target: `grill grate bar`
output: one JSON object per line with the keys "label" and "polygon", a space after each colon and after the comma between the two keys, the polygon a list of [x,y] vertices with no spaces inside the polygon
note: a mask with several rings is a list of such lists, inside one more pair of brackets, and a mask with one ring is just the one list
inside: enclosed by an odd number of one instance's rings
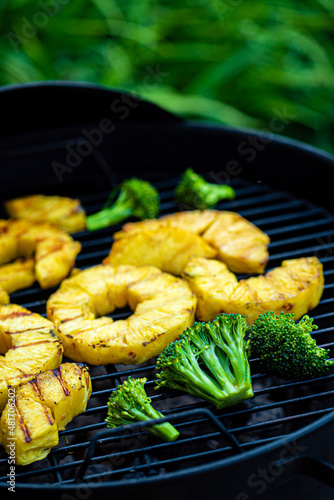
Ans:
{"label": "grill grate bar", "polygon": [[[289,423],[293,421],[315,417],[317,418],[322,415],[327,414],[334,411],[334,407],[330,407],[332,408],[328,408],[316,410],[305,413],[301,413],[297,415],[294,415],[276,419],[270,420],[264,422],[256,423],[251,426],[252,431],[265,428],[284,424]],[[239,434],[237,433],[244,432],[250,428],[246,426],[231,428],[231,431],[235,434]]]}
{"label": "grill grate bar", "polygon": [[313,220],[308,222],[295,224],[287,226],[270,229],[267,230],[267,234],[270,236],[278,235],[301,230],[305,229],[309,229],[318,228],[321,226],[326,226],[334,224],[334,219],[332,220],[328,218],[319,218],[321,219]]}
{"label": "grill grate bar", "polygon": [[272,242],[270,245],[270,249],[274,248],[302,242],[306,242],[310,240],[320,240],[317,242],[321,245],[324,241],[324,238],[329,238],[329,237],[334,235],[334,229],[333,231],[319,232],[316,233],[299,236],[293,238],[289,238],[278,241]]}
{"label": "grill grate bar", "polygon": [[266,217],[259,219],[251,220],[254,224],[262,228],[272,224],[278,224],[282,225],[286,220],[290,222],[295,219],[300,220],[311,217],[316,216],[323,216],[323,211],[317,208],[313,208],[306,211],[287,213],[289,214],[281,214],[270,217]]}
{"label": "grill grate bar", "polygon": [[[290,210],[295,208],[306,209],[307,205],[303,204],[298,200],[292,200],[290,201],[285,201],[280,203],[274,204],[268,203],[266,207],[265,206],[266,213],[284,211]],[[264,208],[262,206],[257,208],[238,211],[241,215],[247,218],[251,218],[257,215],[263,214]]]}

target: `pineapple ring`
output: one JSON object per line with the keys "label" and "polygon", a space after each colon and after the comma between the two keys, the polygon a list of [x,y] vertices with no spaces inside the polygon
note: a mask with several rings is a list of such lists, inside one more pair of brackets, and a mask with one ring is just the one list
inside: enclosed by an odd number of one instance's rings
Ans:
{"label": "pineapple ring", "polygon": [[218,261],[199,258],[192,258],[184,270],[183,276],[187,281],[198,299],[196,315],[200,321],[212,321],[219,313],[239,313],[245,316],[250,326],[260,314],[270,310],[279,315],[280,311],[294,313],[296,320],[318,305],[324,288],[324,281],[322,265],[316,257],[284,260],[281,266],[269,271],[263,276],[253,277],[238,281],[235,275],[228,270],[226,265]]}
{"label": "pineapple ring", "polygon": [[[55,324],[64,348],[65,355],[74,361],[85,362],[95,365],[105,365],[110,363],[139,364],[159,354],[167,344],[173,341],[189,326],[193,323],[197,300],[184,280],[163,272],[152,266],[121,266],[117,267],[101,264],[85,270],[62,282],[61,286],[47,301],[47,315]],[[103,316],[119,308],[123,308],[128,304],[135,313],[126,319],[114,321],[109,317]]]}
{"label": "pineapple ring", "polygon": [[139,265],[148,264],[156,265],[163,270],[177,275],[181,274],[189,256],[194,255],[201,257],[217,258],[226,264],[231,271],[236,273],[259,274],[263,273],[269,257],[267,247],[270,241],[269,237],[253,224],[237,213],[233,212],[212,210],[195,210],[176,213],[156,219],[149,219],[133,223],[128,223],[123,226],[122,230],[114,235],[115,241],[106,260],[112,265],[127,264]]}
{"label": "pineapple ring", "polygon": [[8,387],[16,388],[23,382],[29,381],[42,371],[57,368],[61,362],[63,350],[60,341],[54,333],[54,326],[52,322],[35,313],[33,313],[19,305],[11,304],[0,306],[0,353],[5,355],[0,357],[0,413],[3,409],[8,399]]}
{"label": "pineapple ring", "polygon": [[[42,288],[47,288],[58,285],[62,280],[67,277],[74,264],[75,259],[81,248],[81,244],[73,240],[70,235],[54,226],[44,223],[37,223],[20,219],[18,220],[0,220],[0,266],[14,260],[19,257],[30,258],[25,261],[19,261],[9,264],[0,270],[0,286],[9,293],[30,285],[36,278]],[[5,275],[11,275],[10,286]],[[34,260],[31,260],[32,255]]]}

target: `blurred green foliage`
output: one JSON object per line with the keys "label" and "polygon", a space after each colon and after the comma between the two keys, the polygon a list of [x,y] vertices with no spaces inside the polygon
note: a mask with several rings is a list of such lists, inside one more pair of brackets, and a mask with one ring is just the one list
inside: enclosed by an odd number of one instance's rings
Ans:
{"label": "blurred green foliage", "polygon": [[174,112],[187,117],[208,120],[234,126],[270,128],[270,121],[276,110],[288,113],[292,117],[282,133],[297,138],[334,152],[332,141],[334,117],[334,2],[330,0],[185,0],[0,0],[0,84],[56,79],[89,81],[132,90]]}

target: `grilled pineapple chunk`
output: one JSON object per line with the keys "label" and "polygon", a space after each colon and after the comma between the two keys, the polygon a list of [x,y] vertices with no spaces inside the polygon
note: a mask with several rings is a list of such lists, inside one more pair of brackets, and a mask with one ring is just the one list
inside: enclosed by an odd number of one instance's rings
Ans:
{"label": "grilled pineapple chunk", "polygon": [[[9,455],[11,453],[10,444],[15,443],[15,463],[18,465],[27,465],[37,460],[41,460],[47,456],[51,448],[57,445],[59,441],[57,424],[50,411],[46,405],[31,398],[26,398],[16,395],[14,399],[7,404],[1,416],[0,423],[0,442]],[[15,412],[13,416],[13,408]]]}
{"label": "grilled pineapple chunk", "polygon": [[176,213],[166,215],[157,219],[147,219],[142,221],[126,223],[122,228],[122,230],[114,234],[114,239],[119,239],[141,231],[144,229],[157,230],[163,226],[176,227],[194,233],[201,235],[214,221],[219,212],[214,210],[193,210],[191,211],[178,212]]}
{"label": "grilled pineapple chunk", "polygon": [[16,219],[27,219],[36,222],[47,222],[57,226],[61,229],[70,233],[82,231],[86,228],[86,216],[80,204],[79,200],[73,199],[66,197],[38,195],[33,195],[25,197],[10,200],[5,203],[5,207],[10,217]]}
{"label": "grilled pineapple chunk", "polygon": [[9,303],[9,296],[7,292],[1,287],[0,288],[0,305],[4,305]]}
{"label": "grilled pineapple chunk", "polygon": [[[42,288],[48,288],[59,284],[69,273],[74,264],[75,259],[81,248],[81,244],[75,241],[65,232],[49,224],[37,223],[24,220],[10,220],[8,221],[0,221],[0,247],[3,251],[0,252],[0,264],[4,264],[18,257],[34,257],[35,265],[35,275],[37,280]],[[18,277],[13,281],[18,282]]]}
{"label": "grilled pineapple chunk", "polygon": [[8,394],[8,387],[17,388],[21,383],[31,379],[40,372],[58,367],[61,362],[63,349],[60,341],[54,333],[54,326],[52,322],[35,313],[29,311],[21,306],[13,304],[0,306],[0,353],[5,354],[0,360],[0,413],[7,402]]}
{"label": "grilled pineapple chunk", "polygon": [[152,265],[176,275],[180,275],[190,256],[195,255],[202,257],[212,258],[216,256],[216,250],[209,245],[199,236],[194,233],[190,233],[182,229],[171,227],[162,227],[158,230],[144,230],[114,242],[109,255],[105,261],[114,266],[123,264],[134,265]]}
{"label": "grilled pineapple chunk", "polygon": [[239,273],[263,273],[268,260],[268,254],[267,247],[269,243],[269,237],[254,225],[236,213],[230,212],[221,212],[216,215],[214,222],[204,231],[203,238],[215,248],[218,250],[218,258],[225,263],[232,272]]}
{"label": "grilled pineapple chunk", "polygon": [[196,258],[191,259],[184,271],[183,276],[188,282],[198,299],[198,304],[196,314],[200,321],[212,321],[219,313],[239,313],[245,316],[249,324],[253,323],[259,314],[269,311],[279,314],[281,311],[294,313],[297,320],[319,303],[324,287],[324,281],[322,269],[322,265],[316,257],[310,257],[283,261],[281,266],[270,271],[265,275],[238,281],[235,275],[228,270],[226,265],[219,261]]}
{"label": "grilled pineapple chunk", "polygon": [[[143,243],[139,238],[139,234],[146,231],[151,231],[157,234],[164,228],[179,228],[191,233],[195,233],[199,235],[217,251],[217,258],[226,263],[230,270],[237,273],[263,273],[268,260],[268,254],[267,247],[270,241],[268,236],[258,228],[238,214],[233,212],[211,210],[181,212],[165,216],[158,219],[150,219],[133,223],[128,223],[123,226],[122,230],[114,235],[117,241],[137,235],[137,239],[132,240],[138,244],[137,255]],[[115,259],[120,247],[124,252],[125,242],[121,245],[116,241],[111,250],[111,263]],[[145,262],[159,266],[159,261],[154,262],[149,260],[153,257],[146,257]],[[166,255],[168,256],[169,249],[166,243]],[[200,257],[211,257],[203,255],[195,254]],[[170,269],[162,268],[172,273]],[[163,247],[160,252],[164,251]]]}
{"label": "grilled pineapple chunk", "polygon": [[[0,419],[0,441],[9,453],[8,444],[15,438],[15,460],[18,465],[26,465],[46,457],[52,447],[58,444],[58,431],[63,429],[76,416],[86,410],[87,403],[92,391],[90,376],[87,367],[72,363],[65,363],[56,369],[47,371],[38,375],[33,379],[22,385],[16,390],[15,399],[9,401]],[[14,426],[10,422],[12,415],[15,415]]]}
{"label": "grilled pineapple chunk", "polygon": [[30,287],[35,281],[35,274],[34,270],[35,266],[34,258],[28,258],[26,259],[18,259],[13,263],[7,264],[0,267],[0,287],[6,291],[9,294],[21,289]]}
{"label": "grilled pineapple chunk", "polygon": [[[193,323],[196,304],[196,300],[187,283],[152,266],[125,266],[113,267],[106,264],[87,269],[63,282],[59,290],[50,297],[47,306],[48,317],[56,324],[59,336],[62,340],[66,356],[76,361],[83,361],[95,365],[114,363],[139,364],[160,353],[167,344],[174,340],[189,326]],[[111,312],[117,307],[124,307],[127,303],[136,312],[127,319],[115,321],[110,318],[97,316]]]}

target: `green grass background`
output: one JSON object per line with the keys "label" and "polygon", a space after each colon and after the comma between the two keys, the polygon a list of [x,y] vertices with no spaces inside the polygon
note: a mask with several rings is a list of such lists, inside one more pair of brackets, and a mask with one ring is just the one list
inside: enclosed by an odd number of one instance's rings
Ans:
{"label": "green grass background", "polygon": [[[54,79],[87,81],[133,90],[162,106],[185,117],[208,120],[233,126],[268,128],[276,109],[294,116],[283,131],[284,135],[297,138],[333,152],[334,94],[334,0],[186,0],[182,1],[132,0],[0,0],[0,85]],[[152,72],[157,75],[155,79],[148,76]]]}

